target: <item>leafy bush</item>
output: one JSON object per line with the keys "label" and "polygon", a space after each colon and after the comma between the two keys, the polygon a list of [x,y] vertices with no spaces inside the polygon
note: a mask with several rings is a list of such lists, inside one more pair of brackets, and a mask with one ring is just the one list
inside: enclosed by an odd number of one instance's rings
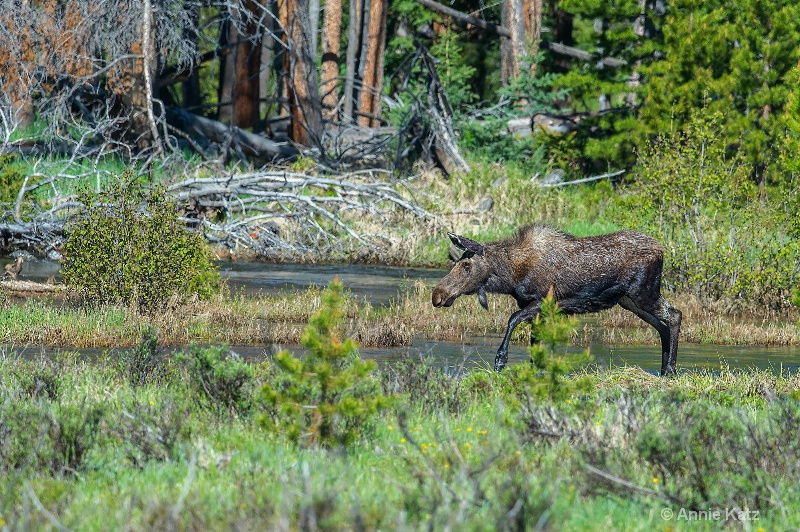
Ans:
{"label": "leafy bush", "polygon": [[189,406],[171,397],[159,403],[134,400],[128,412],[126,408],[109,419],[109,431],[114,438],[114,448],[125,455],[129,462],[140,469],[149,461],[170,461],[178,456],[182,443],[190,439],[191,431],[187,422],[191,414]]}
{"label": "leafy bush", "polygon": [[85,190],[78,196],[83,206],[79,214],[66,225],[67,234],[62,271],[65,283],[91,302],[132,305],[149,310],[162,306],[173,296],[186,297],[192,295],[207,299],[221,288],[221,278],[200,235],[191,233],[181,223],[175,203],[170,200],[163,189],[145,189],[137,185],[131,172],[125,172],[118,181],[99,193]]}
{"label": "leafy bush", "polygon": [[0,472],[7,473],[20,469],[25,470],[43,471],[53,475],[79,471],[84,464],[89,453],[94,447],[100,432],[100,424],[106,411],[101,405],[75,405],[55,404],[47,402],[7,402],[0,406]]}
{"label": "leafy bush", "polygon": [[[773,508],[775,494],[784,492],[787,486],[795,485],[800,469],[797,459],[800,445],[796,436],[800,427],[800,412],[794,400],[785,399],[755,411],[750,407],[739,405],[721,405],[709,399],[686,400],[669,393],[657,393],[648,396],[646,400],[625,395],[616,400],[618,406],[604,423],[587,419],[585,425],[573,434],[580,452],[589,464],[618,478],[629,480],[653,496],[685,508],[735,508],[759,510]],[[607,478],[590,477],[589,482],[611,491],[629,491],[620,483],[606,483]],[[681,420],[678,425],[664,420]]]}
{"label": "leafy bush", "polygon": [[15,201],[25,177],[25,173],[24,168],[16,156],[7,154],[0,154],[0,203],[11,203]]}
{"label": "leafy bush", "polygon": [[61,395],[61,381],[50,365],[46,364],[37,364],[27,361],[19,360],[12,371],[17,380],[21,392],[26,396],[32,399],[43,398],[52,401],[59,399]]}
{"label": "leafy bush", "polygon": [[134,349],[122,352],[119,357],[120,368],[124,376],[133,387],[143,386],[152,382],[162,381],[166,375],[163,358],[158,352],[158,342],[157,331],[152,327],[148,327],[142,333],[140,342]]}
{"label": "leafy bush", "polygon": [[240,415],[249,413],[252,407],[252,386],[255,369],[235,355],[227,348],[218,346],[205,348],[192,346],[187,353],[179,355],[179,360],[184,363],[188,371],[189,379],[197,397],[201,397],[201,404],[216,410],[221,413],[227,411],[236,413]]}
{"label": "leafy bush", "polygon": [[284,350],[275,356],[277,375],[263,386],[260,394],[268,407],[268,413],[262,417],[262,424],[271,430],[285,434],[292,440],[312,446],[329,446],[350,444],[369,427],[376,414],[389,406],[389,399],[380,393],[379,384],[371,376],[376,367],[374,362],[360,360],[355,342],[351,339],[340,342],[337,330],[342,317],[342,284],[335,279],[323,293],[321,307],[312,317],[301,339],[301,343],[309,353],[299,358]]}
{"label": "leafy bush", "polygon": [[665,256],[669,283],[711,298],[734,297],[777,308],[786,306],[790,301],[790,289],[796,285],[800,268],[800,241],[795,222],[798,212],[797,192],[783,189],[774,200],[759,192],[752,180],[743,152],[729,153],[727,144],[720,138],[720,115],[699,113],[684,133],[658,140],[642,151],[638,175],[629,193],[620,203],[619,218],[626,225],[660,235],[665,245]]}

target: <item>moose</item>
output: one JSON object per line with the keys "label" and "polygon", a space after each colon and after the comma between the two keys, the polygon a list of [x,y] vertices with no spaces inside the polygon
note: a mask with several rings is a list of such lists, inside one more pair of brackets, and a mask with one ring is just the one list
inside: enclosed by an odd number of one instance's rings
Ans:
{"label": "moose", "polygon": [[544,225],[531,225],[523,228],[509,239],[482,244],[460,235],[448,233],[449,240],[464,253],[450,271],[434,288],[431,301],[434,307],[450,307],[459,296],[476,294],[482,307],[488,311],[487,293],[509,294],[515,299],[520,309],[511,315],[495,360],[495,371],[501,371],[507,363],[509,342],[514,329],[522,322],[534,320],[539,313],[542,301],[551,291],[562,312],[566,314],[584,314],[608,309],[617,304],[633,313],[658,331],[662,346],[661,376],[675,374],[678,340],[682,314],[665,300],[660,294],[663,264],[663,248],[657,240],[642,233],[627,230],[591,237],[577,237]]}

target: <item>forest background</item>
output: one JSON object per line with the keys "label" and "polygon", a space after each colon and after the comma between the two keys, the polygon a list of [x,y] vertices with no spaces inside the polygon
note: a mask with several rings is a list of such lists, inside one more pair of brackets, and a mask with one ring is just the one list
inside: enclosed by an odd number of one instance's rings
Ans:
{"label": "forest background", "polygon": [[[436,245],[444,228],[487,238],[502,236],[522,224],[543,219],[584,235],[627,226],[645,230],[668,242],[669,283],[687,284],[700,295],[741,297],[781,308],[790,302],[799,267],[796,178],[800,165],[800,6],[790,2],[749,0],[731,5],[715,2],[505,0],[495,3],[458,1],[445,5],[429,0],[144,1],[92,2],[46,0],[4,3],[0,27],[0,154],[4,247],[59,248],[60,221],[77,207],[77,189],[88,184],[97,191],[131,167],[147,182],[160,181],[178,199],[186,222],[200,226],[208,239],[234,249],[249,247],[272,258],[353,260],[429,265],[444,263]],[[594,175],[611,180],[561,199],[528,190]],[[425,169],[437,167],[442,178],[425,176]]]}

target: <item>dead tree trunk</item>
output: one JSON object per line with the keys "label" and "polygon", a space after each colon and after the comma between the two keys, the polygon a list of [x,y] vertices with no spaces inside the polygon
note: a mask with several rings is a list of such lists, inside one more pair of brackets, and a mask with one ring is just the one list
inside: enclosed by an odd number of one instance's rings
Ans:
{"label": "dead tree trunk", "polygon": [[363,81],[363,88],[360,96],[359,117],[358,121],[360,125],[367,127],[379,127],[380,101],[382,89],[384,56],[386,40],[386,20],[388,8],[388,0],[371,0],[370,6],[369,37],[367,41],[367,56]]}
{"label": "dead tree trunk", "polygon": [[363,0],[349,0],[349,9],[348,44],[346,54],[346,65],[345,84],[343,94],[343,120],[352,120],[353,116],[353,97],[355,77],[357,67],[356,63],[356,59],[360,45],[359,37],[361,34],[361,14],[363,10]]}
{"label": "dead tree trunk", "polygon": [[254,126],[259,118],[259,92],[261,44],[258,29],[258,21],[260,17],[260,6],[255,0],[247,0],[238,7],[230,8],[227,22],[223,31],[226,31],[226,44],[231,47],[231,52],[223,59],[222,77],[220,85],[220,106],[219,119],[228,122],[235,126],[248,128]]}
{"label": "dead tree trunk", "polygon": [[288,24],[286,28],[288,36],[288,54],[286,54],[286,70],[289,76],[289,107],[291,119],[290,137],[295,143],[316,148],[321,148],[323,129],[322,112],[315,58],[310,48],[311,43],[310,34],[309,7],[308,0],[280,0],[287,3]]}
{"label": "dead tree trunk", "polygon": [[338,96],[339,56],[342,16],[342,0],[326,0],[324,8],[324,20],[322,40],[322,73],[321,77],[322,101],[325,111],[331,118],[335,118]]}

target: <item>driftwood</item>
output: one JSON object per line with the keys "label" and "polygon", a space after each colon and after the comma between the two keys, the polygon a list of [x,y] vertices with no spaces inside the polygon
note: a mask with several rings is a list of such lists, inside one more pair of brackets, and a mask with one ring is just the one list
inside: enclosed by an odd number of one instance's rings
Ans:
{"label": "driftwood", "polygon": [[[389,223],[392,210],[426,219],[434,219],[433,215],[402,196],[392,184],[377,178],[380,171],[370,170],[347,174],[340,177],[322,177],[290,172],[274,171],[262,171],[219,178],[203,178],[189,179],[173,185],[167,189],[181,204],[190,205],[195,216],[184,218],[189,223],[200,224],[207,238],[215,242],[222,242],[231,247],[239,245],[259,251],[281,250],[292,251],[307,251],[301,241],[290,245],[282,236],[282,224],[291,219],[311,240],[335,243],[336,239],[329,229],[325,229],[316,219],[322,219],[368,248],[376,248],[370,241],[374,238],[388,240],[385,236],[377,234],[365,235],[358,233],[347,224],[348,217],[374,217],[377,223]],[[225,213],[223,221],[217,221],[210,216],[196,215],[207,211],[221,211]]]}
{"label": "driftwood", "polygon": [[250,155],[265,159],[283,158],[284,159],[293,157],[299,154],[298,150],[293,146],[276,142],[234,126],[230,126],[217,121],[202,117],[178,108],[166,106],[166,115],[168,124],[182,131],[190,136],[203,138],[222,145],[229,145],[242,155]]}
{"label": "driftwood", "polygon": [[52,294],[56,294],[65,291],[66,287],[62,284],[55,284],[34,282],[30,281],[10,280],[2,280],[0,283],[0,288],[9,295],[17,297],[23,297],[35,295]]}

